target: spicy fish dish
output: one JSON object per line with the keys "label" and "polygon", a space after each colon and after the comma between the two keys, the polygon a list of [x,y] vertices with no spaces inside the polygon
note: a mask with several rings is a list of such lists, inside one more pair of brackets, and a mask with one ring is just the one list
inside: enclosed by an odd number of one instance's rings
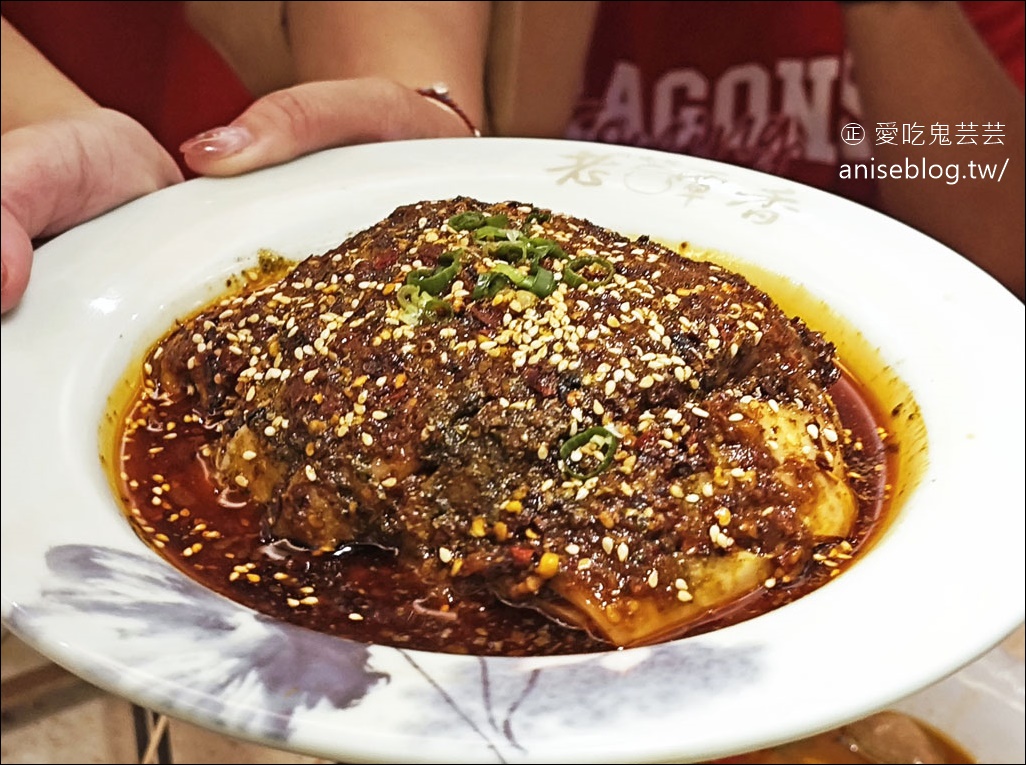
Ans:
{"label": "spicy fish dish", "polygon": [[182,320],[147,352],[116,443],[119,493],[138,535],[170,561],[206,586],[270,616],[363,642],[478,655],[538,655],[608,650],[674,639],[747,619],[799,597],[843,571],[880,521],[888,480],[886,436],[828,341],[736,272],[573,217],[513,201],[493,204],[462,197],[407,205],[333,249],[267,276]]}

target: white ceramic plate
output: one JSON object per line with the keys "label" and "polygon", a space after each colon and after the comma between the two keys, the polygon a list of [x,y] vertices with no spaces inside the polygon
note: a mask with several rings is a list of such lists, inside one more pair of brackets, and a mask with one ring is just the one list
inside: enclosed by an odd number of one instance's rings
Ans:
{"label": "white ceramic plate", "polygon": [[[93,682],[156,710],[272,745],[345,761],[545,762],[698,759],[745,750],[812,733],[889,705],[965,666],[1014,630],[1024,617],[1024,307],[994,281],[944,246],[866,208],[785,180],[720,164],[650,151],[557,141],[484,139],[407,142],[333,150],[239,179],[192,181],[139,200],[59,237],[40,249],[26,302],[2,324],[2,613],[5,623],[40,651]],[[211,298],[264,247],[295,258],[323,251],[406,203],[460,195],[492,202],[514,199],[581,216],[612,229],[715,248],[794,281],[853,325],[913,392],[927,428],[930,466],[887,533],[853,569],[805,598],[754,620],[699,637],[611,654],[539,659],[468,658],[362,645],[278,623],[208,592],[161,560],[134,536],[113,497],[99,458],[98,429],[108,395],[128,364],[176,318]]]}

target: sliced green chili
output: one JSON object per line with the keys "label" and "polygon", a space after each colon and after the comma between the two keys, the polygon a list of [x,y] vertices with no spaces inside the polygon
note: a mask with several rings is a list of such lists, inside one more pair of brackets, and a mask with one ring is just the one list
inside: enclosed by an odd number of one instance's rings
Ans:
{"label": "sliced green chili", "polygon": [[476,211],[467,211],[448,218],[447,224],[456,231],[469,230],[476,230],[485,224],[486,217],[483,213]]}
{"label": "sliced green chili", "polygon": [[544,223],[551,219],[551,215],[549,212],[538,210],[537,208],[533,208],[527,215],[524,226],[524,232],[529,231],[533,223]]}
{"label": "sliced green chili", "polygon": [[479,240],[488,241],[507,240],[514,241],[521,237],[520,232],[503,226],[484,225],[474,231],[475,238]]}
{"label": "sliced green chili", "polygon": [[420,314],[421,323],[433,323],[443,321],[454,316],[454,311],[452,306],[449,302],[432,297],[428,297],[424,302]]}
{"label": "sliced green chili", "polygon": [[417,287],[420,290],[436,297],[442,294],[452,282],[460,268],[460,258],[463,249],[455,249],[442,254],[438,260],[438,265],[435,269],[423,268],[412,271],[406,277],[405,284]]}
{"label": "sliced green chili", "polygon": [[[479,275],[471,295],[472,299],[490,298],[511,284],[544,298],[552,294],[557,286],[555,275],[551,270],[540,265],[543,258],[566,259],[566,253],[555,241],[540,237],[529,237],[521,231],[509,227],[508,215],[487,216],[479,211],[467,211],[451,217],[448,221],[449,226],[457,230],[473,231],[475,239],[484,242],[484,253],[498,262],[490,271]],[[442,256],[436,269],[419,269],[407,275],[406,284],[437,297],[447,288],[459,271],[461,250],[456,250]],[[525,232],[533,222],[543,222],[549,219],[548,213],[533,209],[527,217]],[[530,267],[527,273],[513,267],[526,261]]]}
{"label": "sliced green chili", "polygon": [[405,284],[396,291],[396,298],[401,310],[399,318],[403,323],[411,326],[442,321],[453,316],[453,308],[448,302],[434,297],[417,286],[412,284]]}
{"label": "sliced green chili", "polygon": [[417,298],[420,293],[420,289],[413,285],[405,284],[396,290],[396,297],[400,307],[404,311],[420,307],[417,303]]}
{"label": "sliced green chili", "polygon": [[400,287],[396,292],[396,298],[400,308],[399,320],[408,325],[414,326],[420,323],[421,301],[421,292],[419,288],[413,285],[407,284]]}
{"label": "sliced green chili", "polygon": [[528,238],[529,250],[528,256],[532,261],[536,263],[542,259],[548,257],[555,259],[565,259],[567,256],[564,250],[554,241],[544,238]]}
{"label": "sliced green chili", "polygon": [[526,274],[506,263],[498,263],[487,273],[497,273],[506,277],[517,287],[529,291],[542,298],[548,297],[555,290],[556,284],[553,272],[548,269],[541,267],[534,268],[531,273]]}
{"label": "sliced green chili", "polygon": [[[620,441],[619,437],[604,427],[599,426],[590,428],[571,437],[560,446],[559,456],[563,466],[564,473],[570,477],[585,480],[601,473],[608,469],[612,463]],[[602,459],[594,468],[586,472],[581,472],[576,469],[571,458],[574,452],[582,448],[593,441],[597,440],[601,449]]]}
{"label": "sliced green chili", "polygon": [[526,240],[518,240],[514,241],[505,241],[489,242],[484,245],[485,252],[493,258],[505,261],[509,263],[516,264],[528,258],[529,244]]}
{"label": "sliced green chili", "polygon": [[471,231],[480,229],[483,227],[489,227],[499,229],[506,229],[509,225],[509,217],[503,214],[490,216],[478,211],[467,211],[451,217],[447,222],[449,226],[458,231],[463,230]]}
{"label": "sliced green chili", "polygon": [[[525,259],[535,266],[545,258],[562,259],[567,255],[556,242],[542,238],[527,238],[518,234],[516,238],[503,240],[498,237],[493,241],[488,241],[484,246],[485,252],[490,256],[516,265]],[[502,230],[509,233],[514,231],[510,229]],[[485,231],[489,236],[492,232]]]}
{"label": "sliced green chili", "polygon": [[552,271],[543,267],[537,267],[536,269],[525,282],[522,286],[541,298],[545,298],[552,294],[556,287],[556,280]]}
{"label": "sliced green chili", "polygon": [[493,270],[479,275],[471,296],[475,300],[483,298],[493,298],[497,293],[510,284],[510,278],[501,273]]}
{"label": "sliced green chili", "polygon": [[[563,272],[563,280],[569,287],[576,287],[582,285],[592,288],[608,283],[613,277],[615,270],[613,265],[607,260],[597,257],[577,257],[565,265]],[[590,279],[582,273],[586,270],[599,269],[602,273],[598,279]]]}

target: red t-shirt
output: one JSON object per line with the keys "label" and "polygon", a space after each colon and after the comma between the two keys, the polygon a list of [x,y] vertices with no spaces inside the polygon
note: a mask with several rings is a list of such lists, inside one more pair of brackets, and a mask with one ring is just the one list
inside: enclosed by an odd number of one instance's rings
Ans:
{"label": "red t-shirt", "polygon": [[[649,147],[721,160],[787,177],[871,204],[876,200],[872,181],[839,178],[840,164],[869,159],[872,140],[851,147],[841,140],[841,127],[861,118],[850,58],[845,51],[840,5],[830,2],[603,2],[599,12],[583,91],[565,135],[570,138]],[[963,2],[964,13],[1022,90],[1024,67],[1024,5],[1020,2]],[[979,132],[988,115],[970,115]],[[871,139],[875,126],[863,126]],[[950,125],[949,136],[956,136],[956,126]],[[928,139],[932,126],[922,125]]]}
{"label": "red t-shirt", "polygon": [[156,0],[145,2],[76,1],[58,2],[35,0],[0,3],[3,16],[59,69],[100,104],[129,114],[150,130],[156,139],[177,159],[188,176],[192,174],[181,163],[178,145],[196,133],[231,121],[254,100],[228,65],[186,21],[182,3]]}
{"label": "red t-shirt", "polygon": [[[839,179],[838,164],[867,158],[870,144],[851,147],[839,140],[841,126],[860,117],[849,58],[844,54],[840,10],[833,2],[604,2],[601,6],[584,89],[566,137],[645,146],[718,159],[771,172],[871,203],[873,184]],[[9,0],[0,3],[3,15],[45,55],[99,103],[126,112],[146,126],[177,159],[179,143],[198,132],[233,120],[253,99],[225,62],[185,20],[181,3],[156,0],[145,2]],[[1021,2],[964,2],[963,9],[993,52],[1022,89],[1024,65],[1024,7]]]}

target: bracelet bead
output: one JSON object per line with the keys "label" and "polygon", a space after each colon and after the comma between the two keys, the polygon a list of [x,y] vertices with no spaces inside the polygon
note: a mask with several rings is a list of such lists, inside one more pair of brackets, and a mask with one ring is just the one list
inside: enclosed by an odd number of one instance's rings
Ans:
{"label": "bracelet bead", "polygon": [[416,89],[416,92],[420,95],[436,102],[449,110],[460,118],[474,137],[481,137],[481,132],[465,112],[451,96],[449,92],[448,86],[443,83],[437,83],[429,87]]}

